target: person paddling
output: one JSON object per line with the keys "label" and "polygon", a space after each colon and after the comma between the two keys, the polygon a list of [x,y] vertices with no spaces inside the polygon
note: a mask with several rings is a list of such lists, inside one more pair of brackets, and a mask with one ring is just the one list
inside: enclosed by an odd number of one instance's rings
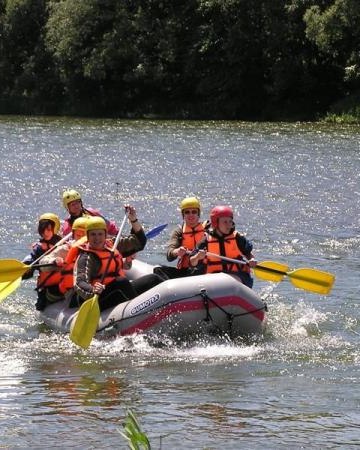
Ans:
{"label": "person paddling", "polygon": [[[58,216],[52,213],[46,213],[39,216],[38,227],[38,231],[40,238],[38,242],[34,244],[31,253],[23,259],[23,263],[29,265],[38,260],[42,262],[40,258],[43,254],[56,245],[61,239],[58,233],[60,228],[60,221]],[[53,298],[59,296],[58,286],[60,279],[60,272],[53,270],[46,272],[45,269],[40,269],[36,289],[38,293],[37,301],[35,306],[37,310],[43,310],[47,303],[47,298]],[[34,273],[34,269],[29,269],[22,277],[24,280],[32,277]]]}
{"label": "person paddling", "polygon": [[154,273],[157,273],[165,279],[183,277],[198,273],[190,268],[189,253],[195,248],[197,243],[204,237],[205,229],[209,224],[200,221],[201,207],[200,201],[195,197],[188,197],[181,200],[180,207],[183,223],[175,228],[172,233],[168,244],[166,257],[169,262],[178,260],[176,267],[162,265],[154,268]]}
{"label": "person paddling", "polygon": [[[223,272],[235,275],[240,278],[245,285],[252,288],[253,284],[253,279],[250,272],[250,268],[256,266],[256,262],[252,253],[253,247],[252,243],[242,234],[235,230],[235,225],[233,219],[233,211],[229,206],[223,205],[219,205],[212,209],[210,215],[211,228],[207,230],[204,237],[196,246],[197,252],[190,256],[190,262],[191,266],[201,266],[205,273],[210,273]],[[244,256],[249,263],[241,264],[231,263],[209,255],[206,252],[234,259],[243,259]]]}
{"label": "person paddling", "polygon": [[61,228],[61,234],[66,235],[71,232],[73,222],[78,218],[84,216],[98,216],[103,217],[107,225],[107,233],[111,236],[117,236],[118,228],[114,221],[109,220],[102,216],[102,215],[98,210],[91,208],[84,208],[82,200],[80,193],[73,189],[70,189],[63,192],[62,196],[62,200],[64,208],[69,212],[69,215],[64,221]]}
{"label": "person paddling", "polygon": [[[56,214],[50,213],[44,213],[39,217],[38,222],[38,231],[40,238],[38,242],[32,244],[32,252],[23,259],[23,263],[29,265],[39,258],[43,254],[51,248],[55,246],[55,244],[61,240],[61,236],[58,234],[60,229],[60,222],[59,218]],[[33,275],[29,272],[26,272],[26,276],[29,278]]]}
{"label": "person paddling", "polygon": [[[48,255],[43,257],[40,261],[44,264],[53,264],[57,266],[56,270],[60,272],[60,280],[58,285],[59,291],[59,300],[68,299],[72,299],[74,292],[74,281],[73,270],[75,262],[79,254],[79,245],[86,243],[86,226],[89,218],[85,216],[77,218],[73,223],[72,228],[72,239],[59,246],[52,252]],[[42,270],[47,271],[52,269],[45,268]]]}
{"label": "person paddling", "polygon": [[131,255],[143,249],[146,242],[146,237],[143,229],[136,216],[136,212],[134,208],[127,206],[129,220],[133,228],[131,234],[120,239],[117,249],[113,253],[107,237],[107,227],[104,219],[100,217],[90,217],[87,226],[87,233],[88,243],[79,246],[80,254],[75,264],[74,270],[75,282],[74,287],[78,297],[79,306],[86,300],[97,294],[99,295],[99,306],[101,311],[133,298],[161,282],[161,278],[155,274],[149,274],[131,282],[126,277],[123,265],[123,257]]}

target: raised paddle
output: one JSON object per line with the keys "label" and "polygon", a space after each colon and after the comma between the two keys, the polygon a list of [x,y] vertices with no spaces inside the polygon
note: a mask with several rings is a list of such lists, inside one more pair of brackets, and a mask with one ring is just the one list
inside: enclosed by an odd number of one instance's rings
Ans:
{"label": "raised paddle", "polygon": [[[22,279],[22,275],[28,270],[33,268],[37,268],[41,266],[36,267],[38,262],[46,255],[50,253],[69,239],[72,235],[72,233],[69,233],[59,241],[52,247],[45,252],[30,265],[26,265],[19,261],[15,260],[0,260],[0,301],[4,300],[8,296],[16,290],[20,285]],[[14,268],[15,266],[19,268],[14,271],[8,270],[8,262],[11,261],[10,265]]]}
{"label": "raised paddle", "polygon": [[[100,317],[100,310],[98,301],[99,295],[95,293],[95,295],[83,303],[80,308],[75,319],[73,320],[70,332],[70,339],[76,344],[85,349],[88,348],[96,332]],[[111,258],[120,241],[121,235],[123,229],[127,218],[126,212],[124,217],[109,256],[107,267],[102,276],[102,280],[105,278],[107,270],[111,261]]]}
{"label": "raised paddle", "polygon": [[161,224],[163,225],[158,225],[158,226],[153,228],[147,232],[145,234],[146,238],[148,239],[156,237],[159,234],[166,228],[168,224]]}
{"label": "raised paddle", "polygon": [[[254,270],[256,276],[261,279],[278,282],[282,280],[286,275],[295,287],[312,292],[325,295],[331,291],[335,278],[334,274],[310,268],[302,268],[293,270],[289,270],[288,266],[278,263],[270,261],[264,261],[257,264]],[[240,260],[226,257],[213,253],[207,252],[208,255],[226,261],[238,264],[247,264],[247,260]]]}

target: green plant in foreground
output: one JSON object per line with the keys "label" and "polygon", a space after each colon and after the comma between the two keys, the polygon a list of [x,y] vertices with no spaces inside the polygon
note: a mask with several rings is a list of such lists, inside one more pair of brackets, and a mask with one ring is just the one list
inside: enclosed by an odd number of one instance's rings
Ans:
{"label": "green plant in foreground", "polygon": [[132,450],[141,450],[142,448],[145,450],[151,450],[151,448],[149,440],[145,433],[141,430],[140,426],[133,412],[129,409],[127,416],[123,425],[124,427],[124,432],[119,432],[129,443],[129,448]]}

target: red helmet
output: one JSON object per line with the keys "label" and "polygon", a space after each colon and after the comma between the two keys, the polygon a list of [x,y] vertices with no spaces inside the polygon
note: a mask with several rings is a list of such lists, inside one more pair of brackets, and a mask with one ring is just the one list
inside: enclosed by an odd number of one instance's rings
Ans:
{"label": "red helmet", "polygon": [[221,217],[231,217],[233,220],[233,210],[228,206],[216,206],[211,210],[210,214],[210,218],[211,224],[213,228],[216,228],[218,224],[218,219]]}

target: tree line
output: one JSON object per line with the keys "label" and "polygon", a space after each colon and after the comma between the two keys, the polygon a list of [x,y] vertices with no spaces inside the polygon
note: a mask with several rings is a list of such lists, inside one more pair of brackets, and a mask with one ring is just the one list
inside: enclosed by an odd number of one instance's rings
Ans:
{"label": "tree line", "polygon": [[145,116],[205,119],[281,120],[312,120],[332,111],[360,113],[358,106],[360,87],[360,0],[80,0],[0,0],[0,114],[59,114],[92,116],[141,117]]}

